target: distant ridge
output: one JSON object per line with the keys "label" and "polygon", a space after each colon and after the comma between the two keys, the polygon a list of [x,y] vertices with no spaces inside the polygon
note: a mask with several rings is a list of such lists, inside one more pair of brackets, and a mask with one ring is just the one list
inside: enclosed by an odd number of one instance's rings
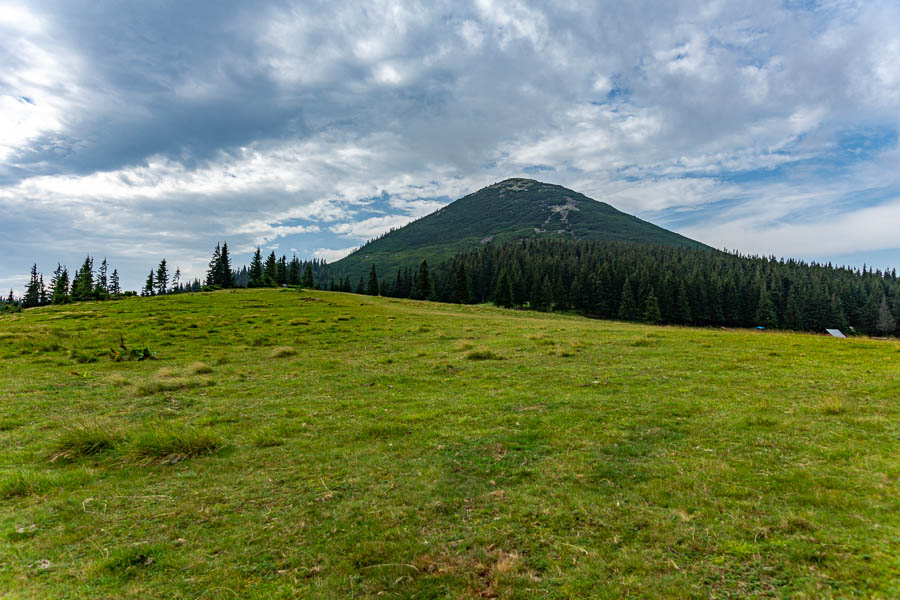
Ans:
{"label": "distant ridge", "polygon": [[392,276],[398,268],[417,265],[424,259],[434,265],[458,253],[487,243],[540,238],[566,238],[584,240],[613,240],[682,247],[710,249],[703,244],[622,212],[607,204],[561,186],[522,178],[511,178],[489,186],[459,199],[433,213],[367,244],[351,254],[329,266],[327,276],[337,278],[350,277],[353,282],[368,273],[374,263],[380,276]]}

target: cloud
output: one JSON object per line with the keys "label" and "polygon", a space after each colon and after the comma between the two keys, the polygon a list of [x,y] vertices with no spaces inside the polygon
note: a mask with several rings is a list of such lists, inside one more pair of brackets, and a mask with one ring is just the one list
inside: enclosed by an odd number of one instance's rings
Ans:
{"label": "cloud", "polygon": [[345,2],[320,1],[116,6],[75,1],[38,0],[0,5],[0,212],[0,278],[13,276],[36,259],[45,271],[58,260],[75,264],[83,254],[109,255],[135,287],[160,257],[180,257],[189,271],[201,274],[215,241],[227,239],[239,256],[260,244],[297,248],[300,253],[344,252],[348,240],[363,241],[491,183],[544,168],[539,176],[716,244],[761,251],[762,244],[812,257],[818,246],[784,241],[842,221],[871,233],[820,246],[848,253],[893,243],[879,233],[900,189],[896,168],[900,89],[900,12],[892,2],[786,3],[776,0],[638,2],[605,4],[516,0]]}
{"label": "cloud", "polygon": [[358,249],[357,245],[349,247],[336,249],[318,248],[312,251],[313,257],[323,259],[329,263],[334,262],[348,255],[357,249]]}

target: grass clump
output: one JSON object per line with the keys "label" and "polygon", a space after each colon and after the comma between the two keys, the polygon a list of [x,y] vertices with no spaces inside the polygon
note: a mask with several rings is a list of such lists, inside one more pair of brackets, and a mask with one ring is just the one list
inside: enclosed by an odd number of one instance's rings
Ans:
{"label": "grass clump", "polygon": [[186,369],[187,372],[191,374],[198,375],[209,374],[213,371],[212,367],[202,362],[196,362],[189,365]]}
{"label": "grass clump", "polygon": [[834,416],[839,415],[845,412],[846,408],[842,398],[836,395],[830,395],[820,401],[820,409],[824,414]]}
{"label": "grass clump", "polygon": [[140,383],[136,386],[135,391],[138,396],[147,396],[162,392],[166,392],[203,387],[214,385],[214,381],[208,377],[196,376],[176,376],[168,371],[148,380]]}
{"label": "grass clump", "polygon": [[222,447],[222,440],[211,432],[191,426],[183,426],[168,424],[156,424],[148,427],[134,438],[131,447],[131,455],[136,458],[151,462],[158,462],[164,464],[173,464],[189,458],[209,454]]}
{"label": "grass clump", "polygon": [[82,350],[72,349],[69,354],[70,358],[81,364],[95,363],[98,362],[98,357],[91,354],[87,352]]}
{"label": "grass clump", "polygon": [[52,483],[49,477],[44,474],[30,469],[22,468],[18,468],[4,475],[0,479],[0,498],[6,499],[42,493],[51,487]]}
{"label": "grass clump", "polygon": [[477,351],[471,351],[466,355],[466,359],[475,361],[490,360],[503,360],[503,357],[497,354],[492,351],[486,350],[479,350]]}
{"label": "grass clump", "polygon": [[270,355],[271,358],[279,358],[292,356],[296,355],[296,351],[294,348],[286,346],[280,346],[273,349]]}
{"label": "grass clump", "polygon": [[112,449],[121,441],[122,436],[107,425],[96,423],[88,423],[65,428],[55,441],[51,462],[73,459],[78,457],[93,456]]}

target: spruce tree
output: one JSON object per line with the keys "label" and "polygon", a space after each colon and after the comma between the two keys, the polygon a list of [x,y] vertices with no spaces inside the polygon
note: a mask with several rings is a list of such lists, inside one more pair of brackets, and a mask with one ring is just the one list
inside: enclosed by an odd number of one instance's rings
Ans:
{"label": "spruce tree", "polygon": [[495,305],[505,308],[513,308],[514,304],[513,292],[510,279],[508,273],[504,270],[499,277],[493,296],[493,301]]}
{"label": "spruce tree", "polygon": [[250,265],[248,287],[254,288],[263,286],[263,276],[264,272],[260,246],[257,246]]}
{"label": "spruce tree", "polygon": [[876,330],[883,335],[887,335],[893,333],[896,327],[896,321],[888,306],[886,296],[882,294],[877,321],[876,322]]}
{"label": "spruce tree", "polygon": [[208,266],[206,281],[206,285],[211,286],[216,285],[220,285],[217,280],[218,278],[218,274],[221,261],[221,246],[218,242]]}
{"label": "spruce tree", "polygon": [[[312,265],[309,261],[306,264],[304,273],[302,281],[302,287],[308,289],[312,289],[315,287],[315,283],[313,274]],[[348,285],[349,288],[349,282]]]}
{"label": "spruce tree", "polygon": [[26,287],[25,293],[23,297],[23,307],[28,308],[35,307],[40,305],[40,282],[36,264],[34,264],[31,270],[29,282]]}
{"label": "spruce tree", "polygon": [[539,311],[546,312],[552,310],[554,299],[552,287],[548,276],[545,274],[541,280],[536,279],[536,295],[532,296],[533,307]]}
{"label": "spruce tree", "polygon": [[460,264],[455,275],[454,300],[457,303],[466,304],[470,302],[470,295],[467,275],[463,264]]}
{"label": "spruce tree", "polygon": [[51,292],[53,304],[64,304],[70,302],[70,290],[69,275],[66,267],[62,267]]}
{"label": "spruce tree", "polygon": [[93,270],[93,262],[92,257],[87,256],[81,268],[78,270],[72,283],[71,296],[73,301],[84,301],[94,299]]}
{"label": "spruce tree", "polygon": [[95,285],[95,296],[98,298],[104,299],[109,295],[108,272],[108,263],[105,256],[99,268],[97,279]]}
{"label": "spruce tree", "polygon": [[775,308],[765,284],[760,287],[759,297],[755,317],[756,323],[767,328],[775,328],[778,324]]}
{"label": "spruce tree", "polygon": [[142,291],[142,296],[155,296],[155,288],[154,271],[151,269]]}
{"label": "spruce tree", "polygon": [[355,292],[361,295],[365,293],[365,283],[364,279],[361,275],[357,284]]}
{"label": "spruce tree", "polygon": [[653,324],[659,323],[662,321],[662,317],[658,301],[658,299],[654,293],[653,288],[651,288],[645,299],[644,305],[643,316],[643,321]]}
{"label": "spruce tree", "polygon": [[366,293],[369,295],[375,296],[379,295],[379,284],[376,272],[375,264],[372,264],[370,272],[369,277]]}
{"label": "spruce tree", "polygon": [[292,258],[289,269],[288,284],[295,286],[300,285],[302,281],[302,270],[301,263],[295,254]]}
{"label": "spruce tree", "polygon": [[279,285],[283,285],[287,284],[289,275],[289,271],[286,256],[282,255],[277,264],[276,273],[276,283]]}
{"label": "spruce tree", "polygon": [[637,320],[640,314],[639,308],[635,296],[631,282],[630,276],[626,276],[622,289],[618,312],[618,318],[624,320]]}
{"label": "spruce tree", "polygon": [[169,279],[166,259],[162,259],[156,271],[155,284],[155,288],[157,295],[164,295],[168,293],[168,287]]}
{"label": "spruce tree", "polygon": [[226,289],[234,287],[234,278],[228,249],[227,242],[223,242],[220,256],[217,267],[217,284]]}
{"label": "spruce tree", "polygon": [[176,265],[176,270],[172,280],[172,287],[174,292],[180,292],[181,290],[180,286],[181,276],[180,268]]}
{"label": "spruce tree", "polygon": [[434,289],[427,260],[423,260],[418,271],[418,275],[415,282],[415,287],[413,291],[413,298],[415,299],[424,300],[431,299],[433,295]]}
{"label": "spruce tree", "polygon": [[264,285],[269,286],[275,286],[277,278],[277,260],[274,251],[272,251],[267,258],[264,265]]}
{"label": "spruce tree", "polygon": [[115,268],[110,278],[109,290],[111,295],[118,295],[122,293],[120,285],[119,276]]}

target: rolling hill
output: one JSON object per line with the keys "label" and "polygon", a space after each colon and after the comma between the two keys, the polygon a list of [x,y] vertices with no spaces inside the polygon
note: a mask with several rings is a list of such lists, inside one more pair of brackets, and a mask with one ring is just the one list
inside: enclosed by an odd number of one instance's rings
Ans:
{"label": "rolling hill", "polygon": [[436,264],[458,253],[482,244],[529,238],[547,238],[562,237],[586,240],[614,240],[696,248],[709,248],[701,243],[624,213],[611,206],[564,187],[528,179],[515,178],[502,181],[459,199],[433,213],[367,244],[355,252],[329,266],[328,276],[338,278],[349,276],[353,281],[367,274],[374,263],[380,275],[391,275],[398,267],[415,266],[425,258],[432,264]]}

